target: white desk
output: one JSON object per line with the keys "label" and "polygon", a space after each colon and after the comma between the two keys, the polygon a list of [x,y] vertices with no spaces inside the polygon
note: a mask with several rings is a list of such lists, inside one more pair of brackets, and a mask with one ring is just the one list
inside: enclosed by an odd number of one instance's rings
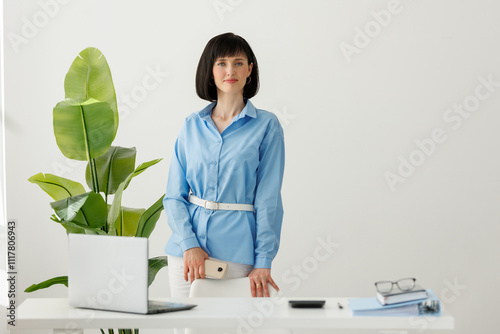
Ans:
{"label": "white desk", "polygon": [[[263,328],[299,328],[317,329],[321,328],[338,329],[370,329],[451,330],[454,326],[454,318],[446,313],[439,317],[353,317],[349,310],[346,298],[325,298],[326,302],[325,307],[321,309],[296,309],[288,306],[288,298],[271,299],[267,298],[203,298],[181,299],[162,299],[199,305],[192,310],[158,314],[144,315],[73,308],[69,306],[66,298],[31,298],[24,301],[17,309],[16,329],[11,329],[11,333],[15,333],[17,329],[22,330],[54,329],[54,333],[83,333],[83,329],[108,328],[171,328],[179,327],[202,328],[237,328],[248,327],[252,329]],[[338,303],[344,306],[344,310],[338,308]]]}

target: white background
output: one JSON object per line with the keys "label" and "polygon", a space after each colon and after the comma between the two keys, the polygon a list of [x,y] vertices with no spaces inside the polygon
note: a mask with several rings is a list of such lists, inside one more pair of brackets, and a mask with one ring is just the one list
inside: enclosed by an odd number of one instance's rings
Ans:
{"label": "white background", "polygon": [[[194,88],[195,69],[204,46],[212,36],[230,31],[244,37],[251,44],[260,65],[261,90],[252,103],[279,115],[286,137],[286,165],[283,192],[285,212],[280,250],[273,264],[273,275],[286,296],[336,297],[373,296],[375,280],[417,277],[419,283],[435,292],[456,321],[455,333],[497,333],[500,323],[497,310],[499,292],[500,214],[500,143],[498,134],[500,95],[500,3],[496,1],[401,1],[375,0],[371,1],[283,0],[103,1],[9,0],[4,2],[5,105],[6,217],[18,221],[18,303],[29,297],[65,297],[68,291],[62,285],[30,294],[21,292],[30,285],[67,272],[66,232],[51,219],[50,197],[26,179],[40,172],[51,173],[84,183],[84,164],[65,159],[56,145],[52,127],[52,107],[64,98],[63,78],[76,55],[88,46],[98,47],[104,54],[112,71],[121,119],[114,145],[138,148],[137,163],[163,157],[163,161],[134,179],[124,195],[124,206],[148,208],[164,191],[173,145],[184,118],[207,103],[196,96]],[[170,233],[164,213],[150,239],[150,256],[161,255]],[[167,268],[159,273],[150,291],[151,298],[169,296]],[[391,188],[386,174],[403,174]],[[465,104],[463,117],[452,110]],[[321,245],[334,242],[330,255]],[[357,48],[349,57],[341,48]],[[439,142],[428,142],[437,130]],[[157,81],[151,80],[150,72],[160,73]],[[494,82],[488,88],[480,80]]]}

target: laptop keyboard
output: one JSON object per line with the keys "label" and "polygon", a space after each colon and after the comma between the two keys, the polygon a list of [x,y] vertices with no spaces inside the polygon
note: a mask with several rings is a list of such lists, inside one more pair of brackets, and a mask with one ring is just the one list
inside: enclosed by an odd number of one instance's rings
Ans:
{"label": "laptop keyboard", "polygon": [[148,313],[170,312],[190,309],[196,306],[196,305],[177,303],[168,302],[156,301],[149,300],[148,303]]}

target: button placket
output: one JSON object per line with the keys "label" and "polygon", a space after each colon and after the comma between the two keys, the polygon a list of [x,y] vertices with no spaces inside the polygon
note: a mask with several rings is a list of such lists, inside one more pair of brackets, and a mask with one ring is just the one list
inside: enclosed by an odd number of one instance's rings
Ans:
{"label": "button placket", "polygon": [[[215,184],[216,186],[217,180],[217,168],[216,170],[217,165],[217,161],[214,160],[209,163],[211,168],[211,175],[213,175],[213,179],[210,186],[206,189],[213,191],[217,190],[216,189]],[[214,193],[214,201],[217,198],[216,193]]]}
{"label": "button placket", "polygon": [[203,249],[207,249],[206,245],[207,243],[206,237],[208,222],[210,216],[209,215],[205,215],[202,217],[200,217],[201,219],[198,229],[199,234],[198,236],[198,240],[200,244],[200,245]]}
{"label": "button placket", "polygon": [[218,200],[218,188],[219,184],[220,160],[222,149],[222,147],[223,143],[222,138],[219,143],[219,148],[216,156],[216,160],[214,161],[215,173],[213,174],[217,175],[215,186],[216,197]]}

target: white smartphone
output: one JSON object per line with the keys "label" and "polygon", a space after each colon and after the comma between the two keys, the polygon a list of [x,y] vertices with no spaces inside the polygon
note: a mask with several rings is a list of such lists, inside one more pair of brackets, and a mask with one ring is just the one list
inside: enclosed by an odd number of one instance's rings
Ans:
{"label": "white smartphone", "polygon": [[228,265],[227,263],[211,260],[205,260],[205,275],[209,277],[218,279],[222,279],[225,277],[227,270]]}

